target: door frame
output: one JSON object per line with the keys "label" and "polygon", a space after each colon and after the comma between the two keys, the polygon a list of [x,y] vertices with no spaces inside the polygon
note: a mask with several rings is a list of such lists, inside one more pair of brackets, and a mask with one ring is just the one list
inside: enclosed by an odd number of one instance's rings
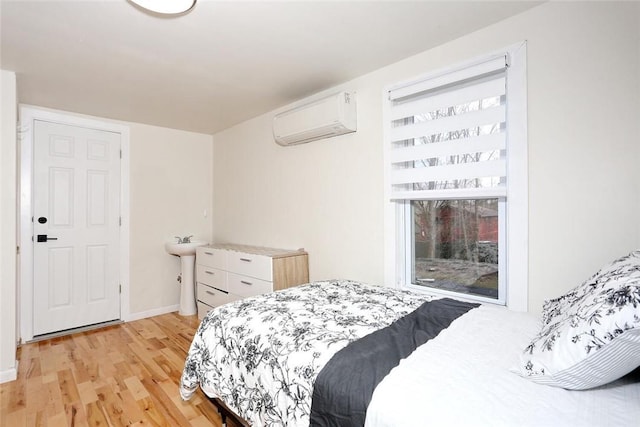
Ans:
{"label": "door frame", "polygon": [[33,187],[34,121],[39,120],[118,133],[121,137],[120,200],[120,210],[121,222],[119,239],[120,243],[119,269],[121,290],[120,295],[120,320],[126,321],[130,318],[129,293],[129,281],[130,273],[129,258],[130,229],[129,212],[130,162],[129,158],[130,146],[130,133],[129,126],[116,122],[111,122],[103,119],[28,105],[19,105],[19,124],[18,139],[20,158],[19,195],[19,260],[18,297],[20,342],[24,343],[33,340],[33,262],[34,243],[32,239],[33,235]]}

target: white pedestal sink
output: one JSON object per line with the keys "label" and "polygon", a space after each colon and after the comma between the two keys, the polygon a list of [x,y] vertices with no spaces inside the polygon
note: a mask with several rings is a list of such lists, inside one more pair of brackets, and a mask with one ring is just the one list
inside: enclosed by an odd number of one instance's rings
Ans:
{"label": "white pedestal sink", "polygon": [[194,270],[196,248],[207,245],[207,242],[195,240],[190,242],[185,243],[167,242],[165,246],[166,251],[172,255],[179,256],[181,260],[181,288],[179,314],[183,316],[197,314],[197,309],[195,295]]}

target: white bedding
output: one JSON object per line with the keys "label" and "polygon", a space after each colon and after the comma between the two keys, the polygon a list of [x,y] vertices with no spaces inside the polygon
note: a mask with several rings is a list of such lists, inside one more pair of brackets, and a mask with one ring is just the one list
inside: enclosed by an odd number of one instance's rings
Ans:
{"label": "white bedding", "polygon": [[571,391],[533,383],[511,371],[517,364],[522,351],[539,329],[539,319],[529,314],[517,313],[490,306],[481,306],[456,320],[435,338],[423,345],[391,371],[376,388],[367,412],[365,427],[469,426],[569,426],[573,427],[594,426],[640,426],[640,380],[622,379],[603,387],[582,391]]}

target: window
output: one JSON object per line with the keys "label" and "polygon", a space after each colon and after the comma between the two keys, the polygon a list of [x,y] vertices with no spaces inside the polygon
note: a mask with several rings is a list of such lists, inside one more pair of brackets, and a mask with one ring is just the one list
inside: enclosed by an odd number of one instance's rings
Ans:
{"label": "window", "polygon": [[526,311],[527,253],[526,247],[527,219],[526,101],[524,63],[525,44],[512,49],[465,65],[429,75],[409,83],[395,86],[388,90],[386,103],[387,193],[393,210],[394,260],[395,283],[412,288],[501,304]]}
{"label": "window", "polygon": [[501,280],[504,274],[503,264],[499,263],[500,236],[499,227],[502,200],[497,199],[463,199],[459,200],[412,200],[410,208],[412,213],[414,232],[410,234],[413,239],[411,243],[411,283],[418,286],[463,293],[500,301]]}

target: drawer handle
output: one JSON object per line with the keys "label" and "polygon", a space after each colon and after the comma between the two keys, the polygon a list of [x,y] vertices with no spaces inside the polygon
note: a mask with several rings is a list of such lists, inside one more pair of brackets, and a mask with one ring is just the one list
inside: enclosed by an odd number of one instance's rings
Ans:
{"label": "drawer handle", "polygon": [[210,252],[205,251],[204,254],[209,255],[214,255],[212,254],[214,253]]}
{"label": "drawer handle", "polygon": [[210,275],[214,275],[215,273],[211,271],[207,270],[205,270],[205,273]]}
{"label": "drawer handle", "polygon": [[[212,291],[208,290],[203,290],[203,292],[213,296],[218,295]],[[223,290],[217,289],[216,287],[216,290],[219,294],[226,295],[228,294],[228,292]]]}
{"label": "drawer handle", "polygon": [[240,258],[241,261],[246,262],[252,262],[252,259],[244,258]]}
{"label": "drawer handle", "polygon": [[245,281],[240,281],[240,283],[247,285],[252,285],[253,283]]}

